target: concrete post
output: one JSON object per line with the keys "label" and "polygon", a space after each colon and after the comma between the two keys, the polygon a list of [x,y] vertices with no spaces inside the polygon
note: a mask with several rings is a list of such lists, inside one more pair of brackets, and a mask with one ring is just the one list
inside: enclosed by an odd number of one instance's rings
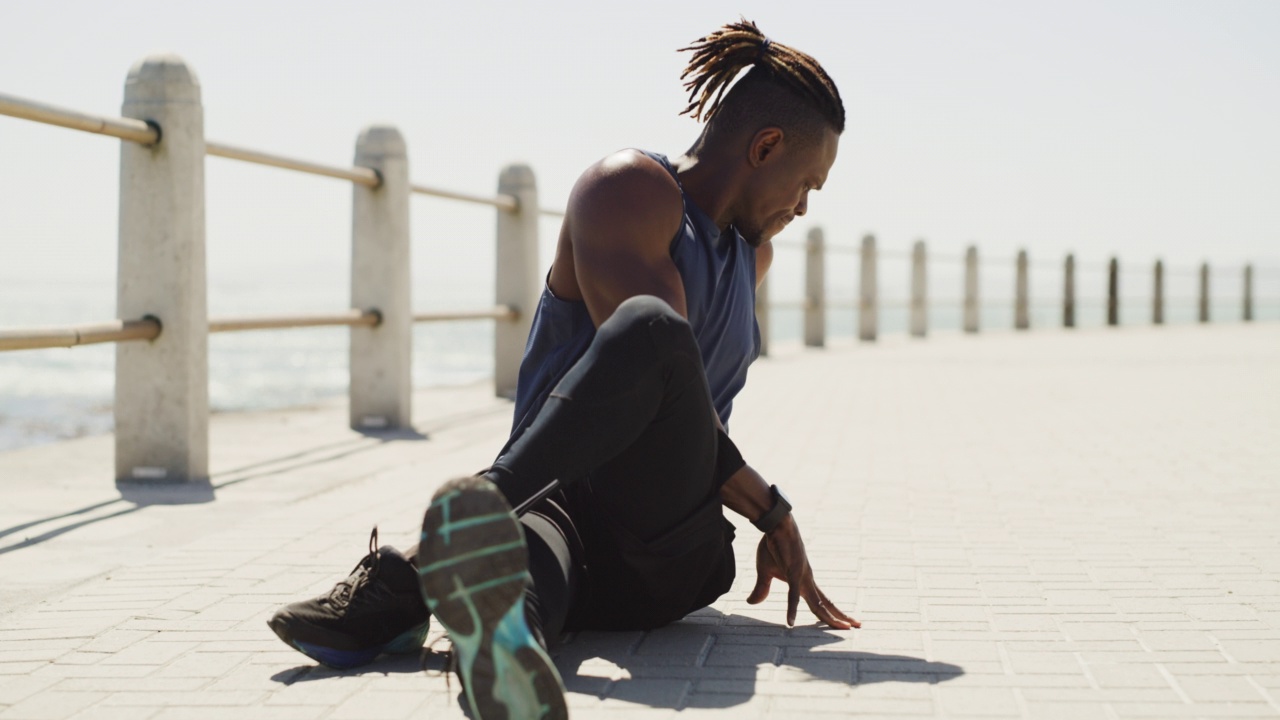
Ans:
{"label": "concrete post", "polygon": [[1109,261],[1108,272],[1107,323],[1110,326],[1118,326],[1119,322],[1119,290],[1118,259],[1114,257]]}
{"label": "concrete post", "polygon": [[860,285],[859,298],[859,339],[863,341],[875,341],[877,336],[877,272],[876,241],[874,236],[869,234],[863,238],[861,249]]}
{"label": "concrete post", "polygon": [[1253,305],[1253,270],[1252,265],[1246,265],[1244,269],[1243,292],[1243,321],[1250,322],[1254,320]]}
{"label": "concrete post", "polygon": [[825,248],[823,231],[819,226],[809,230],[806,240],[805,292],[804,321],[804,344],[809,347],[825,347]]}
{"label": "concrete post", "polygon": [[979,270],[979,260],[977,246],[969,246],[966,251],[965,258],[965,268],[963,314],[963,330],[968,333],[978,333],[980,328]]}
{"label": "concrete post", "polygon": [[161,129],[161,139],[154,147],[121,141],[117,315],[128,320],[152,315],[162,322],[162,334],[152,342],[117,343],[114,414],[115,474],[117,483],[193,484],[208,488],[208,425],[207,328],[203,114],[200,85],[194,72],[178,55],[150,55],[130,69],[124,91],[123,116],[148,121]]}
{"label": "concrete post", "polygon": [[516,321],[495,322],[495,393],[501,397],[514,398],[520,364],[541,294],[542,278],[539,271],[538,198],[535,177],[532,169],[524,165],[510,165],[500,173],[498,193],[516,197],[519,205],[514,212],[497,210],[495,304],[515,307],[519,314]]}
{"label": "concrete post", "polygon": [[1015,297],[1015,329],[1024,330],[1030,328],[1029,307],[1028,264],[1028,257],[1025,250],[1020,250],[1017,256],[1016,264]]}
{"label": "concrete post", "polygon": [[917,240],[913,247],[912,256],[910,312],[910,334],[915,337],[925,337],[927,333],[927,285],[926,262],[926,248],[924,240]]}
{"label": "concrete post", "polygon": [[388,126],[369,126],[362,131],[357,140],[354,165],[376,169],[382,181],[377,188],[353,185],[353,211],[351,301],[354,308],[379,311],[382,321],[376,326],[352,327],[349,351],[350,394],[349,401],[349,424],[353,430],[407,429],[412,426],[412,316],[410,269],[409,178],[406,145],[398,129]]}
{"label": "concrete post", "polygon": [[769,276],[766,274],[757,287],[755,298],[755,314],[760,336],[760,356],[766,358],[769,354],[769,337],[770,333],[769,312]]}
{"label": "concrete post", "polygon": [[1076,324],[1075,269],[1074,254],[1068,254],[1065,261],[1064,272],[1063,317],[1063,328],[1074,328]]}
{"label": "concrete post", "polygon": [[1158,325],[1164,324],[1164,270],[1162,261],[1157,260],[1154,268],[1153,291],[1153,324]]}
{"label": "concrete post", "polygon": [[1208,323],[1210,314],[1209,283],[1209,264],[1206,262],[1201,264],[1199,280],[1199,309],[1198,318],[1200,323]]}

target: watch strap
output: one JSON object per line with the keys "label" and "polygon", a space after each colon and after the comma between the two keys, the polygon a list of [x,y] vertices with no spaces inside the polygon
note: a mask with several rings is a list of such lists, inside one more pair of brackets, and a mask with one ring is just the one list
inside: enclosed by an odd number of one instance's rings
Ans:
{"label": "watch strap", "polygon": [[781,493],[776,485],[771,485],[770,488],[774,502],[772,508],[759,518],[753,521],[753,525],[763,533],[768,533],[775,529],[792,510],[792,506]]}

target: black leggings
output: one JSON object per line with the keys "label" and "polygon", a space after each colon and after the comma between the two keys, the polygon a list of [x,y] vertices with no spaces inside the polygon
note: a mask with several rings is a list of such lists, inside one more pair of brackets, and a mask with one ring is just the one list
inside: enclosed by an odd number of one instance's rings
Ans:
{"label": "black leggings", "polygon": [[[618,532],[646,543],[659,540],[713,502],[719,515],[718,486],[743,464],[727,438],[717,431],[714,410],[699,350],[688,322],[657,297],[641,296],[626,300],[600,328],[586,351],[556,386],[527,429],[498,457],[489,475],[514,507],[532,497],[554,479],[560,480],[568,498],[584,498],[583,480],[589,485],[590,503],[568,501],[568,513],[588,544],[597,540],[592,534],[601,516],[622,529]],[[529,599],[549,639],[555,640],[582,584],[565,536],[575,530],[559,528],[555,512],[540,512],[537,508],[523,519],[529,540],[534,589]],[[667,582],[688,582],[685,578],[671,577]]]}

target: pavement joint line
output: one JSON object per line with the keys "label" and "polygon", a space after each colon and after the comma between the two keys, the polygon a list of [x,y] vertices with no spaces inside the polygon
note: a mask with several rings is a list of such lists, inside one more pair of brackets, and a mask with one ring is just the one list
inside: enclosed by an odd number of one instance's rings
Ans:
{"label": "pavement joint line", "polygon": [[[738,522],[739,583],[714,607],[672,628],[617,637],[581,632],[557,658],[588,694],[570,693],[574,717],[742,716],[849,715],[853,710],[944,717],[973,712],[1029,718],[1075,708],[1117,720],[1137,715],[1280,714],[1280,560],[1267,510],[1280,504],[1273,468],[1280,466],[1280,325],[1203,327],[939,338],[923,343],[887,342],[800,353],[785,349],[755,366],[734,418],[734,435],[758,469],[795,497],[817,579],[838,604],[866,623],[859,633],[826,632],[808,625],[802,608],[796,629],[781,628],[785,590],[758,607],[743,603],[753,578],[750,528]],[[393,545],[416,536],[422,503],[451,472],[484,466],[507,429],[510,408],[479,387],[418,392],[419,426],[433,426],[427,441],[374,443],[345,431],[345,408],[337,405],[299,412],[214,416],[214,450],[222,468],[261,468],[200,507],[159,507],[82,527],[0,558],[0,575],[32,584],[0,588],[0,714],[69,718],[96,691],[105,712],[130,707],[140,716],[176,717],[180,707],[211,716],[349,717],[357,705],[396,716],[429,709],[433,717],[460,718],[454,691],[389,659],[355,675],[319,670],[275,640],[262,622],[278,604],[326,589],[351,567],[374,521]],[[0,501],[0,530],[81,506],[102,492],[102,477],[59,463],[58,455],[109,468],[109,436],[0,455],[0,476],[39,477],[42,483],[24,485],[20,509]],[[28,696],[13,683],[30,673],[45,689]],[[355,457],[325,450],[345,443],[371,445]]]}

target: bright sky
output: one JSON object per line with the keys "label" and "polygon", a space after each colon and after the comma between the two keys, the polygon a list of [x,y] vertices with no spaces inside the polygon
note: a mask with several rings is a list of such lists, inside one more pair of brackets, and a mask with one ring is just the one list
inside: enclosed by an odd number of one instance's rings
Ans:
{"label": "bright sky", "polygon": [[[1145,268],[1157,255],[1174,264],[1255,262],[1280,271],[1280,8],[1275,0],[1008,2],[739,0],[537,3],[117,0],[110,2],[6,2],[0,10],[0,92],[95,113],[118,114],[126,71],[152,50],[175,50],[201,78],[209,139],[334,164],[350,163],[356,134],[367,122],[393,122],[408,138],[413,180],[473,192],[492,192],[502,165],[521,160],[536,169],[544,206],[562,206],[577,175],[591,162],[621,147],[642,147],[677,155],[687,148],[699,127],[677,113],[685,101],[678,77],[686,58],[673,50],[743,14],[773,38],[817,56],[840,86],[850,119],[830,181],[789,234],[820,223],[830,244],[852,244],[874,231],[884,247],[904,249],[921,236],[938,252],[958,253],[971,241],[995,256],[1027,248],[1034,259],[1058,261],[1067,250],[1099,262],[1113,253]],[[118,141],[0,116],[0,305],[5,282],[83,279],[110,283],[115,273]],[[351,191],[345,183],[209,158],[207,169],[211,310],[233,305],[225,290],[239,281],[331,278],[337,307],[345,301]],[[491,287],[493,211],[419,198],[413,202],[415,292],[420,306],[443,305],[433,287],[464,295],[463,285]],[[556,224],[547,222],[543,243],[548,250]]]}

